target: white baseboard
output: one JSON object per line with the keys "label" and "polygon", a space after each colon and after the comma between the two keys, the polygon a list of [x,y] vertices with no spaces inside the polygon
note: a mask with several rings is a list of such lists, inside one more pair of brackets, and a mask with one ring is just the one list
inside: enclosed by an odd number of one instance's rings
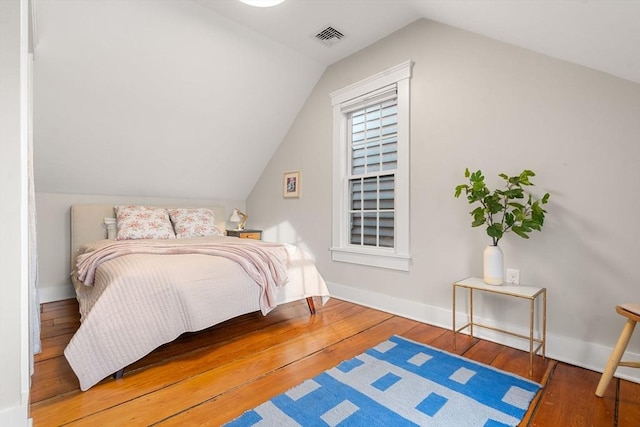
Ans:
{"label": "white baseboard", "polygon": [[22,401],[20,405],[11,407],[3,408],[0,412],[0,426],[23,427],[32,427],[32,419],[28,417],[29,399],[28,392],[22,396]]}
{"label": "white baseboard", "polygon": [[[390,313],[428,324],[448,329],[452,329],[452,310],[428,305],[334,283],[327,283],[333,297]],[[564,336],[555,335],[547,331],[546,348],[546,356],[556,360],[598,372],[602,372],[611,353],[613,348]],[[528,341],[490,330],[481,328],[474,328],[474,336],[493,342],[527,351],[529,347]],[[626,367],[619,367],[614,376],[640,384],[640,370]],[[529,331],[515,326],[507,325],[497,325],[490,319],[479,318],[474,316],[474,321],[491,326],[497,326],[527,336]],[[623,360],[640,360],[640,355],[627,351],[624,355]],[[462,319],[463,313],[458,313]]]}
{"label": "white baseboard", "polygon": [[59,301],[76,297],[75,291],[72,284],[67,285],[69,286],[53,286],[45,287],[38,288],[38,295],[40,304],[45,303]]}

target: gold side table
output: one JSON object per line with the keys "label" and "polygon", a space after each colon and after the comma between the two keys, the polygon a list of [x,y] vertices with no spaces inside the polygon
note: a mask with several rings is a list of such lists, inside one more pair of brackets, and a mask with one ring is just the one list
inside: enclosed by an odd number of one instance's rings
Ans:
{"label": "gold side table", "polygon": [[[463,280],[458,281],[452,284],[453,296],[453,323],[452,327],[453,335],[453,348],[455,354],[456,348],[456,334],[468,327],[470,336],[473,337],[473,326],[481,327],[525,339],[529,340],[530,366],[529,376],[533,375],[533,356],[540,352],[543,359],[545,358],[546,344],[546,288],[522,285],[488,285],[482,279],[474,277],[470,277]],[[530,330],[528,336],[516,333],[506,330],[474,322],[473,317],[473,297],[474,291],[486,292],[505,295],[529,300],[529,324]],[[456,329],[456,289],[463,288],[468,289],[469,299],[469,322]],[[542,297],[542,317],[541,338],[534,338],[535,302],[538,297]],[[539,344],[534,350],[534,343]]]}

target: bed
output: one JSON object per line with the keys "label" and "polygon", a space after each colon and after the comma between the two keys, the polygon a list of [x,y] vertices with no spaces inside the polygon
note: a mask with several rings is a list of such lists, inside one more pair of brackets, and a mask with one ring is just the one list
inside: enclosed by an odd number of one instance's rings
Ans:
{"label": "bed", "polygon": [[[122,376],[124,368],[143,357],[158,347],[174,340],[183,333],[199,331],[235,317],[259,310],[265,315],[278,305],[298,300],[308,300],[310,312],[314,312],[313,297],[320,297],[323,304],[329,299],[329,292],[311,257],[305,252],[293,246],[213,234],[202,236],[187,233],[180,236],[178,222],[171,216],[172,231],[180,238],[158,235],[165,238],[128,237],[121,234],[126,231],[123,207],[110,205],[72,205],[71,210],[71,257],[72,280],[80,306],[81,325],[63,352],[79,381],[81,390],[85,391],[110,375]],[[225,230],[225,217],[224,207],[207,208],[214,230]],[[158,207],[150,208],[154,212],[190,212],[196,209]],[[116,212],[119,208],[118,227],[115,227]]]}

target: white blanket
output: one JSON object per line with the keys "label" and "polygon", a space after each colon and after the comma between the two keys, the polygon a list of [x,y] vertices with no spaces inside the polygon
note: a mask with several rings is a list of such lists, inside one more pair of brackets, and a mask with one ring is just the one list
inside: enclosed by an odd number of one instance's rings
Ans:
{"label": "white blanket", "polygon": [[[149,254],[141,251],[103,260],[96,265],[92,286],[84,285],[74,273],[74,284],[80,305],[82,324],[65,350],[65,356],[79,379],[81,389],[86,390],[104,378],[141,358],[162,344],[172,341],[184,332],[200,330],[237,316],[262,309],[260,301],[263,289],[255,279],[255,274],[247,273],[247,267],[229,257],[198,253]],[[274,288],[275,303],[284,303],[312,296],[322,296],[324,303],[329,296],[328,288],[308,255],[295,247],[269,244],[265,242],[256,241],[250,244],[268,251],[286,251],[286,283]],[[237,247],[240,239],[221,237],[210,238],[186,239],[182,243],[212,241],[217,249],[226,241]],[[85,250],[94,251],[114,243],[106,241],[89,245]],[[281,278],[272,280],[275,285]]]}

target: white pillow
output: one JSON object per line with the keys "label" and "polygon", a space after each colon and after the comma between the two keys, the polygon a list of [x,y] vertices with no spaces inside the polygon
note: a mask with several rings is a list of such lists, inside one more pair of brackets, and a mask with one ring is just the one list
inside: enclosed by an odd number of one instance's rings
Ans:
{"label": "white pillow", "polygon": [[175,234],[166,209],[141,206],[115,206],[117,225],[117,240],[150,239],[175,239]]}
{"label": "white pillow", "polygon": [[107,229],[107,239],[110,240],[116,240],[117,234],[116,222],[116,218],[104,218],[104,224],[106,225]]}
{"label": "white pillow", "polygon": [[215,225],[215,219],[213,210],[205,208],[194,208],[192,209],[180,208],[168,209],[169,214],[174,227],[177,238],[183,238],[209,236],[224,236],[223,232]]}

